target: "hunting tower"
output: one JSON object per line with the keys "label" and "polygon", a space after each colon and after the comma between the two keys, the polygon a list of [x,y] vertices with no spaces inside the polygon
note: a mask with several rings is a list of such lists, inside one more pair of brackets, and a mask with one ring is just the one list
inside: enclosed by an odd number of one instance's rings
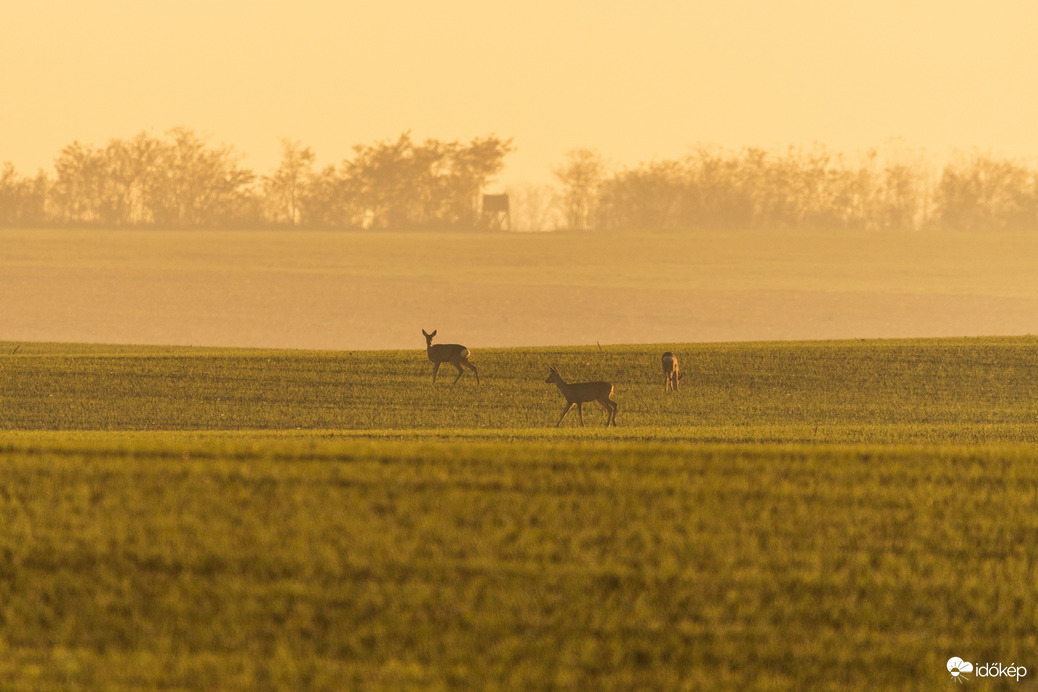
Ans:
{"label": "hunting tower", "polygon": [[484,194],[482,201],[482,225],[489,230],[500,231],[511,230],[510,221],[510,211],[509,198],[507,194],[498,194],[494,195]]}

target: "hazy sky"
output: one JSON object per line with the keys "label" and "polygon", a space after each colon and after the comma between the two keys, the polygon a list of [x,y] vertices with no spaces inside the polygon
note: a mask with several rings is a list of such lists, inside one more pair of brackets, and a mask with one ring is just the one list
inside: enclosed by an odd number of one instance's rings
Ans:
{"label": "hazy sky", "polygon": [[146,130],[156,135],[182,124],[238,150],[258,174],[276,168],[282,136],[312,147],[322,165],[347,159],[354,144],[394,138],[409,129],[415,138],[462,139],[492,134],[513,138],[518,150],[507,159],[503,182],[546,180],[567,149],[590,145],[620,165],[685,154],[697,142],[732,148],[822,144],[850,154],[896,137],[941,156],[954,147],[1025,157],[1038,156],[1038,3],[1031,0],[693,1],[526,0],[522,2],[471,1],[149,0],[0,0],[3,22],[0,32],[0,161],[11,161],[23,175],[50,168],[59,150],[74,140],[97,145]]}

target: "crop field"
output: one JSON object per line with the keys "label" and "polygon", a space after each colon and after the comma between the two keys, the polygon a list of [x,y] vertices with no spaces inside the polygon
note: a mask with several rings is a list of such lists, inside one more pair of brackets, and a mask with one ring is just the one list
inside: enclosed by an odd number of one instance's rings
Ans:
{"label": "crop field", "polygon": [[1038,330],[1037,233],[870,232],[787,230],[644,232],[633,231],[487,234],[415,232],[215,231],[63,229],[0,229],[0,314],[3,339],[39,342],[162,344],[336,350],[425,347],[419,329],[439,329],[442,337],[471,347],[684,342],[715,342],[1036,334]]}
{"label": "crop field", "polygon": [[[424,351],[340,352],[0,343],[0,687],[7,689],[823,689],[942,689],[957,685],[944,666],[950,657],[1027,667],[1021,683],[971,677],[968,689],[1026,689],[1038,671],[1038,352],[1038,337],[700,344],[473,350],[483,383],[442,370],[435,386]],[[544,381],[551,363],[569,380],[610,379],[615,383],[619,427],[606,429],[604,410],[588,405],[583,429],[574,410],[556,430],[564,400]],[[684,375],[680,392],[665,393],[657,359],[664,349],[678,353]]]}

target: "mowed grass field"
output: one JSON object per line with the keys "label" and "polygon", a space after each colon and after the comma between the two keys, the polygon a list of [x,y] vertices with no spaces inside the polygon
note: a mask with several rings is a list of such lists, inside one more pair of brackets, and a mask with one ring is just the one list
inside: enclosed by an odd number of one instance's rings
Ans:
{"label": "mowed grass field", "polygon": [[[1038,338],[622,346],[474,351],[483,382],[446,375],[433,386],[424,351],[348,353],[0,343],[0,687],[19,689],[939,689],[955,684],[944,665],[950,657],[1028,667],[1024,684],[1038,676],[1038,465]],[[558,364],[566,379],[613,379],[619,427],[606,430],[604,410],[587,407],[583,429],[574,412],[555,430],[564,403],[556,388],[543,383],[549,364]],[[665,393],[657,359],[664,349],[678,353],[684,371],[681,392]],[[974,689],[1001,688],[974,676]]]}

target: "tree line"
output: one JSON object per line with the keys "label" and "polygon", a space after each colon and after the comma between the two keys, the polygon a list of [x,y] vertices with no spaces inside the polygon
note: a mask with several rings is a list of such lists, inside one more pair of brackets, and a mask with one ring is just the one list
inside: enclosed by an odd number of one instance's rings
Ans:
{"label": "tree line", "polygon": [[467,142],[430,140],[418,143],[406,132],[396,140],[355,146],[351,159],[316,170],[314,151],[293,140],[282,140],[282,160],[273,174],[260,176],[241,165],[241,156],[230,146],[212,145],[190,129],[179,127],[158,138],[143,132],[129,139],[112,139],[103,148],[76,142],[63,148],[55,160],[53,176],[41,171],[34,177],[21,177],[9,162],[0,167],[0,225],[28,227],[39,225],[118,227],[247,227],[265,225],[352,228],[474,228],[480,223],[480,199],[483,188],[502,170],[505,156],[513,150],[512,142],[492,135]]}
{"label": "tree line", "polygon": [[[33,177],[21,176],[9,162],[0,167],[0,226],[25,227],[52,225],[115,227],[259,227],[469,229],[481,227],[481,192],[503,170],[505,157],[515,149],[511,140],[492,135],[465,142],[430,139],[416,143],[407,132],[397,139],[353,147],[352,157],[318,170],[314,152],[297,141],[282,140],[282,159],[273,174],[259,176],[241,165],[242,158],[231,146],[213,145],[190,129],[180,127],[157,137],[144,132],[127,139],[112,139],[102,148],[75,142],[59,151],[52,174],[41,171]],[[1038,229],[1038,168],[1028,161],[975,152],[958,153],[943,165],[935,165],[925,154],[900,147],[873,149],[851,158],[821,146],[774,151],[757,148],[730,151],[700,146],[681,158],[662,159],[613,170],[595,149],[572,149],[552,172],[554,184],[510,187],[513,227],[521,230],[590,229],[770,228],[1010,230]]]}
{"label": "tree line", "polygon": [[935,166],[925,154],[895,147],[887,151],[872,149],[852,160],[818,145],[810,150],[791,148],[781,153],[751,147],[734,153],[702,146],[683,158],[659,160],[609,173],[599,153],[590,149],[574,149],[553,173],[560,187],[561,221],[568,228],[636,228],[649,229],[707,228],[730,229],[763,228],[884,229],[904,230],[930,228],[973,231],[1038,230],[1038,169],[1024,161],[976,152],[958,153],[944,166]]}

